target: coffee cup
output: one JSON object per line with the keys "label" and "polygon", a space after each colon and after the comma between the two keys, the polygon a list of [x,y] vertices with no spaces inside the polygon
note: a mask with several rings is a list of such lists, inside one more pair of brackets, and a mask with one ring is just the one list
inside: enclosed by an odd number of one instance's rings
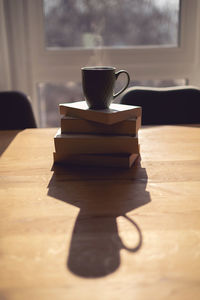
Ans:
{"label": "coffee cup", "polygon": [[[92,67],[84,67],[81,69],[82,73],[82,85],[84,97],[87,104],[90,109],[106,109],[110,107],[111,102],[125,90],[128,86],[130,81],[130,77],[127,71],[123,70],[116,71],[116,67],[98,66]],[[120,74],[125,73],[127,77],[127,81],[125,85],[121,90],[114,94],[115,83]]]}

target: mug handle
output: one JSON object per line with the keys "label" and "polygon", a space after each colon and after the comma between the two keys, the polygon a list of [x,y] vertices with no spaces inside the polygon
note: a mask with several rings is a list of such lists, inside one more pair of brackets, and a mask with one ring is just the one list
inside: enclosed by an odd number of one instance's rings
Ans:
{"label": "mug handle", "polygon": [[142,235],[141,231],[139,227],[131,218],[124,214],[125,215],[121,215],[130,222],[135,227],[137,232],[138,232],[138,242],[136,246],[132,247],[128,247],[125,245],[124,244],[121,239],[121,248],[127,250],[129,252],[135,252],[139,250],[142,245]]}
{"label": "mug handle", "polygon": [[124,88],[123,87],[120,91],[113,95],[113,98],[115,98],[121,94],[128,86],[130,82],[130,77],[127,71],[123,70],[121,70],[115,73],[116,81],[118,77],[121,73],[125,73],[127,76],[127,82]]}

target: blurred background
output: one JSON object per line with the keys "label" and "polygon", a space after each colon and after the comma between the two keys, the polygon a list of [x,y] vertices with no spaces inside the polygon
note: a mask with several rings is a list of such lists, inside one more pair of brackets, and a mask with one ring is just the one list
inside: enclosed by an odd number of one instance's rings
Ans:
{"label": "blurred background", "polygon": [[[30,96],[38,122],[41,127],[59,127],[60,118],[57,104],[65,102],[73,102],[83,100],[81,81],[81,67],[95,65],[112,65],[118,69],[126,69],[131,75],[130,86],[151,86],[162,87],[193,84],[200,85],[200,67],[199,50],[200,38],[199,34],[200,14],[200,1],[194,0],[189,1],[184,0],[94,0],[0,0],[0,20],[1,24],[0,37],[1,44],[0,49],[0,67],[4,71],[1,75],[0,86],[1,90],[13,89],[22,90]],[[116,83],[116,91],[122,87],[125,79],[122,75]],[[117,97],[114,102],[119,102],[121,97]]]}

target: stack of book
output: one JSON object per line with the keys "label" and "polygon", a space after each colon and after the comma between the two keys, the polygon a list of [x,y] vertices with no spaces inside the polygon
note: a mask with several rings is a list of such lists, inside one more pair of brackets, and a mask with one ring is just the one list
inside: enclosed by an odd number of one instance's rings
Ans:
{"label": "stack of book", "polygon": [[112,103],[109,109],[99,110],[95,110],[89,109],[85,101],[80,101],[73,103],[68,103],[60,104],[61,126],[56,134],[54,138],[55,149],[54,156],[54,162],[78,165],[117,167],[130,168],[133,164],[139,154],[138,131],[141,125],[141,107]]}

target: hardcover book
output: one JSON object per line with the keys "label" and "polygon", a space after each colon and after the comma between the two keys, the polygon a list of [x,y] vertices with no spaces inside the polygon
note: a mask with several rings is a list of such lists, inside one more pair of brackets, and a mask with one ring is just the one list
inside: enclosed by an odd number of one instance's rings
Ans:
{"label": "hardcover book", "polygon": [[114,167],[127,168],[131,168],[138,156],[138,154],[93,154],[73,155],[68,155],[64,153],[55,152],[53,153],[54,157],[54,162],[57,163],[61,163],[69,165],[74,165],[91,166]]}
{"label": "hardcover book", "polygon": [[63,116],[61,119],[61,132],[64,133],[82,133],[95,134],[116,135],[131,135],[133,136],[137,134],[139,129],[141,126],[141,116],[137,117],[134,117],[130,119],[123,121],[110,125],[105,124],[86,120],[72,117],[68,116]]}
{"label": "hardcover book", "polygon": [[141,116],[142,111],[140,106],[135,106],[120,104],[112,103],[108,109],[99,110],[89,109],[87,105],[86,101],[78,101],[80,102],[68,103],[64,103],[59,105],[60,109],[60,114],[62,115],[74,117],[101,123],[108,124],[112,124],[136,117]]}
{"label": "hardcover book", "polygon": [[103,153],[139,153],[138,137],[118,135],[109,135],[77,134],[70,134],[62,133],[60,128],[54,138],[55,148],[56,152],[63,153],[72,154],[76,154]]}

